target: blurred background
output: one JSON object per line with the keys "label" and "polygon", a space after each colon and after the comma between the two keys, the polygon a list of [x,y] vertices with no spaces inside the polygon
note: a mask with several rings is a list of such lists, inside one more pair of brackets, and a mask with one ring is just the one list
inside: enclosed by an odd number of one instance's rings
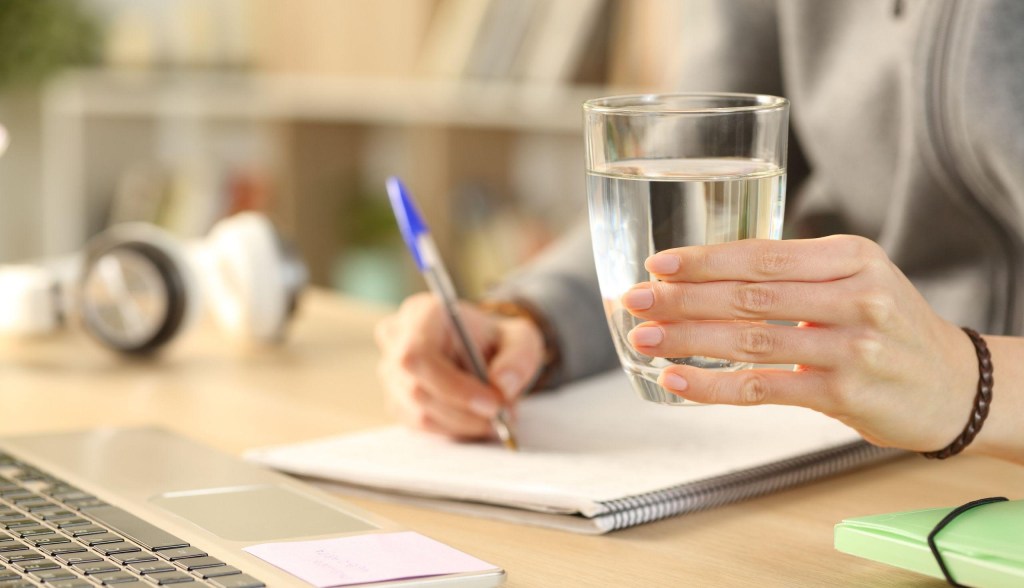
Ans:
{"label": "blurred background", "polygon": [[315,284],[373,301],[394,302],[422,286],[401,244],[383,187],[384,177],[398,173],[415,194],[462,291],[476,297],[511,267],[526,261],[565,227],[586,215],[580,102],[606,94],[671,89],[675,38],[681,16],[674,0],[95,0],[0,0],[0,123],[7,127],[11,143],[0,163],[0,264],[70,253],[112,223],[130,220],[154,222],[185,237],[199,237],[221,217],[242,210],[264,210],[298,247]]}

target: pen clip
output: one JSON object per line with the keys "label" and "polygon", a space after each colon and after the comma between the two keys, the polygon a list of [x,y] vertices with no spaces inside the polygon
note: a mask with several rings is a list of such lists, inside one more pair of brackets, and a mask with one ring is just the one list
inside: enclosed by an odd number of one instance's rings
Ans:
{"label": "pen clip", "polygon": [[391,205],[400,231],[405,242],[413,257],[418,269],[422,272],[427,269],[427,256],[420,250],[420,236],[430,233],[411,195],[405,186],[397,176],[391,176],[386,179],[386,187]]}

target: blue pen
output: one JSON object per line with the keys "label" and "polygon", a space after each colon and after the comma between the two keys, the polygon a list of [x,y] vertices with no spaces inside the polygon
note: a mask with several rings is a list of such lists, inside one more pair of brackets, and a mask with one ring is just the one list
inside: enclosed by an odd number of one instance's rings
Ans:
{"label": "blue pen", "polygon": [[[483,356],[472,340],[458,310],[456,293],[449,275],[442,261],[435,243],[412,198],[402,182],[395,176],[387,178],[386,186],[392,208],[403,238],[430,290],[442,303],[460,345],[456,345],[462,352],[466,363],[483,383],[490,385]],[[492,425],[506,448],[515,451],[518,447],[506,410],[503,406],[492,420]]]}

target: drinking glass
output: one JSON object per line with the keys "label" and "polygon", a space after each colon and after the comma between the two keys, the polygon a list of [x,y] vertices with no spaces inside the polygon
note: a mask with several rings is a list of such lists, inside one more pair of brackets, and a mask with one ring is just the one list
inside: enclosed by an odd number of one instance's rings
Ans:
{"label": "drinking glass", "polygon": [[656,279],[643,268],[646,257],[661,251],[684,246],[712,244],[749,238],[780,239],[784,212],[789,101],[784,98],[749,94],[708,93],[690,94],[617,96],[591,100],[584,103],[587,188],[593,249],[606,316],[621,364],[639,395],[649,401],[671,405],[694,404],[663,389],[656,381],[662,370],[673,363],[723,371],[735,371],[751,365],[726,359],[698,356],[665,359],[648,356],[634,350],[625,336],[639,323],[620,303],[621,296],[637,283]]}

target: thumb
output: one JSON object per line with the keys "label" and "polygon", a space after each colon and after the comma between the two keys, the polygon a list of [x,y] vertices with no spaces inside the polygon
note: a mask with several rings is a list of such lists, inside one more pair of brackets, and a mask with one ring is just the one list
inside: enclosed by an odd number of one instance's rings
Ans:
{"label": "thumb", "polygon": [[523,394],[528,386],[532,386],[536,375],[541,369],[545,353],[543,337],[537,326],[530,320],[523,318],[508,318],[498,321],[498,341],[488,369],[490,379],[501,391],[506,401],[513,401]]}

